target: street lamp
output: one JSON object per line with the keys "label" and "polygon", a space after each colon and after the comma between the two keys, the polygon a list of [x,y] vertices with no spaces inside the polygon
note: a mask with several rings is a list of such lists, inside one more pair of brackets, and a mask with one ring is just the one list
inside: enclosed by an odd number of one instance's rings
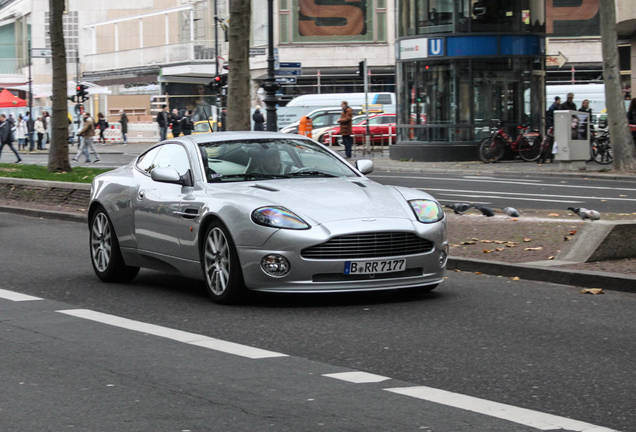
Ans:
{"label": "street lamp", "polygon": [[276,91],[281,87],[276,81],[274,73],[274,54],[273,31],[273,0],[268,0],[268,56],[267,61],[268,65],[267,74],[267,78],[262,82],[261,87],[265,90],[266,94],[264,101],[266,108],[266,127],[267,131],[278,131],[277,124],[276,102],[277,104]]}

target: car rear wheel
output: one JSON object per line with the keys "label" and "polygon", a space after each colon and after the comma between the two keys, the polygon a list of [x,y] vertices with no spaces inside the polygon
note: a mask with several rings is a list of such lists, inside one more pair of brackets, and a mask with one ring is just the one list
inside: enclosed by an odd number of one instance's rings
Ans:
{"label": "car rear wheel", "polygon": [[105,282],[117,282],[133,280],[137,275],[139,271],[139,267],[127,266],[124,261],[120,250],[116,234],[111,221],[106,212],[103,208],[99,208],[92,216],[90,228],[90,248],[92,265],[98,278]]}
{"label": "car rear wheel", "polygon": [[246,289],[244,285],[243,276],[235,246],[225,226],[218,221],[214,221],[209,227],[206,232],[203,246],[202,265],[208,292],[215,302],[225,304],[237,303],[244,298]]}

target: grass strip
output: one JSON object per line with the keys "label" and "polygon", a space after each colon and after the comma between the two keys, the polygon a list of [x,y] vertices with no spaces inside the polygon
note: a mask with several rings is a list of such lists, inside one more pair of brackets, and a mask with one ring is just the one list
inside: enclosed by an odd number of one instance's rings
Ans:
{"label": "grass strip", "polygon": [[48,171],[47,167],[43,166],[26,164],[8,164],[0,163],[0,177],[20,178],[37,180],[56,181],[83,183],[91,183],[94,177],[100,174],[111,170],[112,169],[96,168],[74,167],[72,172],[67,172],[55,173]]}

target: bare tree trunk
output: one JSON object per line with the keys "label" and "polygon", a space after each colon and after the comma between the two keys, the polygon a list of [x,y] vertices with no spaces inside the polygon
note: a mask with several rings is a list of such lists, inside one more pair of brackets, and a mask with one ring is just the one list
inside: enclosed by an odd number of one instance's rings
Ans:
{"label": "bare tree trunk", "polygon": [[621,86],[616,24],[616,11],[615,0],[600,0],[600,21],[603,55],[603,68],[606,103],[611,140],[614,151],[614,169],[621,171],[636,170],[636,153],[626,114],[624,98]]}
{"label": "bare tree trunk", "polygon": [[230,6],[229,49],[229,67],[227,109],[227,131],[245,131],[251,129],[250,114],[250,91],[249,54],[251,19],[251,0],[231,0]]}
{"label": "bare tree trunk", "polygon": [[69,160],[68,147],[68,125],[67,102],[67,84],[66,55],[63,31],[63,22],[64,0],[49,0],[50,22],[50,35],[52,51],[52,92],[51,135],[48,166],[48,170],[52,172],[71,172],[72,170]]}

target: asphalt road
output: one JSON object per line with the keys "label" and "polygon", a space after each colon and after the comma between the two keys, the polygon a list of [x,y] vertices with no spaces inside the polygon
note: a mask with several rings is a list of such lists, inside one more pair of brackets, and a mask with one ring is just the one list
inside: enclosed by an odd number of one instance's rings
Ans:
{"label": "asphalt road", "polygon": [[[0,213],[0,289],[34,296],[44,300],[16,302],[7,299],[7,292],[0,292],[0,378],[3,390],[0,396],[0,416],[11,431],[54,430],[205,430],[232,431],[369,430],[482,431],[592,430],[589,424],[629,432],[636,423],[635,367],[636,296],[611,291],[601,296],[584,295],[572,287],[455,272],[435,292],[417,297],[388,293],[307,296],[277,295],[260,296],[243,306],[229,307],[211,303],[201,282],[145,270],[130,284],[104,284],[94,276],[88,255],[88,232],[83,224],[31,218]],[[210,338],[208,345],[218,345],[217,339],[286,355],[254,359],[169,339],[170,329],[187,332],[186,341]],[[530,413],[511,413],[513,421],[496,419],[490,406],[483,409],[490,414],[477,414],[486,400],[534,410]],[[381,376],[383,381],[357,384],[323,375],[359,371]],[[588,423],[568,425],[551,420],[544,424],[540,412]],[[131,328],[123,329],[97,319],[114,320],[113,316],[130,319]],[[405,387],[424,394],[428,401],[396,393]],[[431,401],[430,388],[449,391],[444,400]],[[461,408],[450,407],[463,401],[461,395],[472,396]],[[153,336],[155,330],[143,324],[161,326],[160,337]],[[519,421],[523,417],[537,422],[533,427]],[[83,318],[70,311],[79,309],[88,310]]]}
{"label": "asphalt road", "polygon": [[625,213],[636,213],[636,181],[616,180],[606,180],[581,176],[547,177],[540,174],[521,174],[517,176],[505,176],[434,174],[400,173],[377,171],[368,176],[374,180],[384,184],[404,186],[425,190],[433,195],[443,204],[462,202],[481,204],[497,208],[511,206],[520,209],[545,209],[564,210],[570,207],[584,207],[602,212]]}

